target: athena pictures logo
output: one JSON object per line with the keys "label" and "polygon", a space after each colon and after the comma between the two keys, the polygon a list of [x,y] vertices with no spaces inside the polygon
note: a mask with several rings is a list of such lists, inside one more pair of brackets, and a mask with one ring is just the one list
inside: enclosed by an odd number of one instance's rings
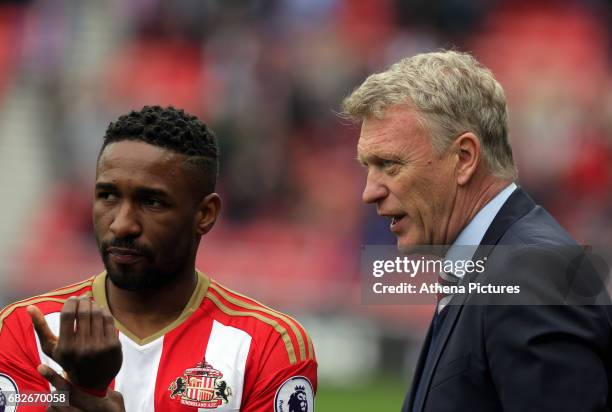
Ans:
{"label": "athena pictures logo", "polygon": [[14,395],[18,393],[18,389],[16,384],[13,379],[8,376],[4,374],[0,373],[0,412],[14,412],[17,408],[12,404],[9,405],[8,397],[10,393]]}
{"label": "athena pictures logo", "polygon": [[314,395],[311,383],[305,376],[295,376],[285,381],[278,390],[275,397],[275,412],[314,412]]}

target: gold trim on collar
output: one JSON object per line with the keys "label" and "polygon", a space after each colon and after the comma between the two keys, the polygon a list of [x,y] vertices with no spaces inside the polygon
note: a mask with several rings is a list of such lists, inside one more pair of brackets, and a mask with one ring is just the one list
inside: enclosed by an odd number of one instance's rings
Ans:
{"label": "gold trim on collar", "polygon": [[[292,329],[297,341],[301,360],[306,360],[313,357],[313,350],[311,342],[305,330],[297,321],[282,313],[274,310],[256,301],[257,305],[246,302],[233,297],[224,291],[223,288],[212,282],[211,281],[210,288],[216,291],[222,297],[231,303],[242,308],[261,312],[282,320]],[[301,333],[295,325],[297,324],[304,329],[304,333],[308,341],[308,346],[310,357],[306,357],[306,352],[304,340]],[[252,300],[251,299],[232,290],[231,292],[246,299]]]}
{"label": "gold trim on collar", "polygon": [[207,298],[211,300],[217,307],[220,310],[224,313],[230,316],[253,317],[267,324],[275,329],[280,335],[285,345],[290,364],[293,365],[297,363],[297,359],[294,347],[288,332],[287,329],[280,325],[280,323],[272,319],[268,318],[259,312],[243,311],[239,311],[229,308],[220,301],[218,297],[211,293],[207,293]]}
{"label": "gold trim on collar", "polygon": [[[73,293],[90,286],[93,279],[93,277],[86,280],[67,286],[36,296],[24,299],[21,300],[8,305],[0,310],[0,329],[1,331],[4,320],[15,310],[21,307],[32,305],[49,301],[61,303],[65,303],[66,299],[62,299],[57,297],[67,294]],[[91,296],[91,292],[86,292],[85,295]]]}
{"label": "gold trim on collar", "polygon": [[[131,332],[115,318],[115,326],[120,331],[137,345],[142,346],[151,342],[164,335],[181,324],[190,317],[190,316],[200,305],[208,290],[210,279],[200,272],[196,270],[197,278],[197,282],[193,293],[181,314],[171,323],[157,332],[142,339],[139,338]],[[101,272],[94,280],[92,288],[94,299],[102,307],[109,309],[106,293],[106,272]]]}
{"label": "gold trim on collar", "polygon": [[55,297],[67,294],[73,293],[81,289],[91,286],[93,279],[93,277],[84,281],[71,285],[60,288],[50,292],[20,300],[16,302],[10,304],[0,310],[0,317],[6,310],[13,310],[12,307],[20,305],[25,302],[26,302],[44,297]]}
{"label": "gold trim on collar", "polygon": [[12,305],[0,314],[0,330],[2,329],[3,323],[6,318],[15,310],[21,307],[32,305],[45,302],[52,302],[65,303],[66,299],[62,299],[53,297],[37,297],[35,298],[31,298],[26,301],[18,302]]}

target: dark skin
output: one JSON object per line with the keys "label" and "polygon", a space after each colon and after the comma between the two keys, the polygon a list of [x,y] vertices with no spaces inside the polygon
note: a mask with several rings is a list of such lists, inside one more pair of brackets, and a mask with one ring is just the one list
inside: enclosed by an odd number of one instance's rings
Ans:
{"label": "dark skin", "polygon": [[[110,308],[115,318],[141,339],[168,325],[180,314],[195,288],[195,260],[200,238],[212,228],[220,212],[220,199],[216,192],[203,197],[196,189],[200,184],[200,173],[185,165],[187,157],[141,142],[123,141],[106,146],[98,162],[93,212],[95,230],[108,273],[113,272],[123,278],[134,278],[150,272],[161,273],[159,277],[172,279],[159,288],[148,288],[141,292],[123,289],[116,286],[114,282],[107,282],[107,292]],[[129,241],[135,245],[127,248],[112,246],[122,240]],[[141,249],[146,256],[139,254]]]}
{"label": "dark skin", "polygon": [[[35,329],[40,341],[43,352],[60,364],[70,379],[63,378],[46,365],[39,365],[38,372],[58,390],[69,392],[70,406],[49,407],[48,411],[74,412],[78,411],[101,412],[114,412],[124,411],[123,398],[119,392],[108,390],[105,396],[92,396],[80,388],[88,388],[104,392],[121,367],[122,358],[121,347],[111,314],[85,296],[78,298],[72,297],[67,300],[60,314],[60,339],[52,333],[39,309],[34,306],[28,306],[27,310],[32,318]],[[94,366],[96,373],[92,374]]]}
{"label": "dark skin", "polygon": [[[40,339],[43,352],[60,364],[69,375],[73,383],[81,386],[98,390],[106,388],[118,372],[122,363],[121,348],[114,325],[114,320],[108,311],[103,311],[87,297],[83,296],[79,298],[71,297],[65,303],[60,315],[60,338],[56,337],[48,327],[40,310],[34,306],[28,306],[28,312],[32,318],[35,329]],[[96,368],[96,373],[94,377],[88,368],[94,364]]]}
{"label": "dark skin", "polygon": [[96,237],[107,271],[106,291],[110,312],[86,298],[71,298],[65,304],[60,317],[60,335],[56,338],[46,324],[42,315],[36,307],[28,308],[44,352],[61,365],[68,375],[68,381],[41,365],[39,372],[57,388],[69,385],[77,403],[71,405],[85,411],[120,411],[124,409],[122,398],[109,391],[106,397],[94,398],[80,390],[79,386],[91,389],[106,389],[121,367],[121,350],[114,323],[114,318],[140,339],[150,336],[174,321],[184,309],[196,285],[195,260],[200,238],[212,228],[219,214],[221,203],[219,196],[215,193],[204,195],[195,188],[201,187],[201,172],[186,164],[187,157],[143,142],[135,141],[120,141],[109,145],[103,150],[98,160],[93,215]]}

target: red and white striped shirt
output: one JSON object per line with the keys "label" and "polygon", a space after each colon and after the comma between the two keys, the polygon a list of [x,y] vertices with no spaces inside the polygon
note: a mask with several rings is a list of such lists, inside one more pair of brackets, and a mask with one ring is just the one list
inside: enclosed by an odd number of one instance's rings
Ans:
{"label": "red and white striped shirt", "polygon": [[[316,373],[317,365],[311,340],[302,326],[292,318],[226,288],[198,272],[198,281],[194,292],[182,313],[173,323],[146,339],[139,339],[116,321],[123,353],[123,365],[113,383],[114,389],[122,393],[127,411],[241,411],[245,412],[272,411],[313,411],[317,379]],[[61,371],[59,366],[42,352],[30,318],[25,309],[29,304],[39,307],[52,331],[58,336],[60,312],[67,297],[89,294],[100,306],[108,308],[105,290],[106,272],[85,281],[9,305],[0,312],[0,390],[26,392],[49,392],[51,388],[47,381],[37,372],[36,368],[41,362]],[[18,406],[17,411],[44,411],[46,407]]]}

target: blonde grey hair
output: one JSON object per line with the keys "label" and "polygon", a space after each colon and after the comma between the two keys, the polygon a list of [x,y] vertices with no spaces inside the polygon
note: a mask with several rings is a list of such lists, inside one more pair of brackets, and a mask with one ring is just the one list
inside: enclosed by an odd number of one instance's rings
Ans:
{"label": "blonde grey hair", "polygon": [[389,106],[398,105],[405,105],[415,111],[422,126],[429,133],[433,146],[441,155],[456,138],[464,132],[472,132],[480,139],[483,157],[491,172],[495,175],[503,178],[516,179],[517,174],[508,137],[508,120],[506,100],[503,89],[490,71],[469,54],[453,51],[442,51],[419,54],[412,57],[403,59],[389,67],[386,71],[371,75],[343,101],[343,114],[352,120],[360,121],[369,117],[383,118],[385,109]]}

